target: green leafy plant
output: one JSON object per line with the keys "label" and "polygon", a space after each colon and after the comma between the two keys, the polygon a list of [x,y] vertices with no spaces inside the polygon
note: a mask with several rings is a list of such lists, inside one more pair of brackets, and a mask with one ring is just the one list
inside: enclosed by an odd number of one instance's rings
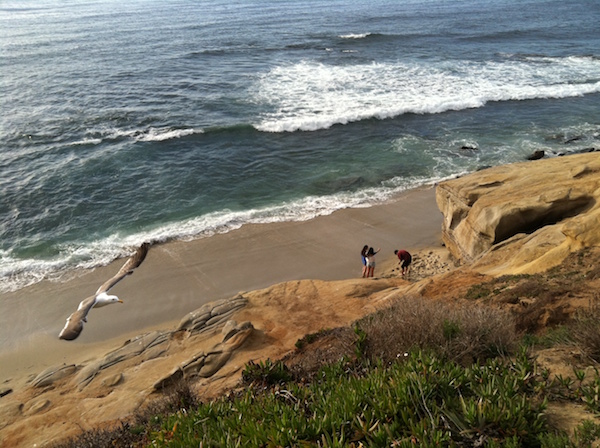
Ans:
{"label": "green leafy plant", "polygon": [[491,293],[491,289],[488,285],[484,284],[477,284],[470,287],[464,297],[468,300],[476,300],[489,297]]}
{"label": "green leafy plant", "polygon": [[182,447],[187,446],[352,446],[468,446],[536,446],[548,427],[544,418],[545,402],[535,398],[533,384],[540,379],[533,362],[525,355],[520,355],[513,361],[499,359],[464,367],[427,352],[414,352],[403,362],[386,366],[380,362],[359,373],[348,369],[346,362],[324,367],[318,381],[304,386],[292,383],[259,394],[254,388],[245,389],[236,396],[200,405],[196,411],[187,414],[177,413],[170,416],[152,436],[154,446]]}
{"label": "green leafy plant", "polygon": [[446,319],[443,322],[443,335],[446,340],[449,341],[453,339],[459,335],[461,331],[459,323]]}
{"label": "green leafy plant", "polygon": [[280,361],[274,362],[269,359],[258,363],[250,362],[248,363],[242,373],[242,381],[247,384],[256,383],[266,386],[270,386],[291,381],[292,377],[284,363]]}
{"label": "green leafy plant", "polygon": [[358,323],[354,325],[354,331],[357,338],[355,342],[355,353],[357,358],[359,359],[363,358],[364,354],[365,354],[367,334],[360,326]]}

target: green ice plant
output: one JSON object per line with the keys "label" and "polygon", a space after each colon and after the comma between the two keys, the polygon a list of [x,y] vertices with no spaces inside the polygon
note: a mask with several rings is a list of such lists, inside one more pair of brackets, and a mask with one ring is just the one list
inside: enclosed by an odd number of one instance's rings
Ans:
{"label": "green ice plant", "polygon": [[513,361],[496,359],[481,365],[475,364],[467,368],[428,353],[417,352],[392,365],[375,363],[365,370],[349,368],[347,361],[324,367],[312,384],[280,383],[265,391],[249,387],[229,397],[202,404],[194,412],[173,414],[165,420],[159,430],[153,433],[153,446],[311,446],[346,447],[352,444],[377,447],[404,446],[462,446],[479,443],[483,446],[517,446],[533,444],[547,427],[543,415],[545,402],[536,398],[534,383],[541,378],[535,371],[535,365],[525,356],[519,356]]}
{"label": "green ice plant", "polygon": [[245,382],[250,383],[255,381],[269,385],[287,382],[291,380],[291,376],[286,367],[281,361],[274,362],[269,359],[257,363],[251,362],[248,363],[242,373],[242,376]]}
{"label": "green ice plant", "polygon": [[581,384],[579,390],[579,396],[584,403],[590,411],[599,414],[600,412],[600,376],[598,375],[598,371],[596,368],[594,378],[590,381],[584,384]]}

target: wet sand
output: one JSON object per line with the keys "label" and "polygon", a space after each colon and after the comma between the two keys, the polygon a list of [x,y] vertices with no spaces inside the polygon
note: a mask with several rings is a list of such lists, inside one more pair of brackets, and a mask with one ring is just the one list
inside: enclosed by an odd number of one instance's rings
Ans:
{"label": "wet sand", "polygon": [[0,383],[18,378],[23,379],[50,366],[84,362],[98,352],[104,353],[124,343],[127,339],[150,330],[171,328],[187,313],[210,301],[233,296],[239,292],[259,289],[283,281],[303,279],[336,280],[360,276],[362,268],[359,253],[364,243],[382,250],[377,256],[378,263],[392,262],[394,249],[404,248],[413,252],[441,245],[441,228],[442,216],[436,205],[434,187],[408,191],[389,203],[367,208],[342,210],[310,221],[252,225],[225,234],[188,242],[174,242],[152,246],[145,262],[132,274],[110,290],[125,302],[92,310],[81,336],[75,342],[60,341],[57,336],[69,315],[82,299],[90,295],[125,262],[121,259],[108,266],[83,273],[75,278],[61,283],[46,281],[0,297]]}

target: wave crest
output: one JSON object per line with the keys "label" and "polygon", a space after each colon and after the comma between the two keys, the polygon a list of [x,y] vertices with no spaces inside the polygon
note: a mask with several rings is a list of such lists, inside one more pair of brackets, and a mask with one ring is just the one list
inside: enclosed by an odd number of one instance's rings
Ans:
{"label": "wave crest", "polygon": [[570,97],[600,92],[600,60],[588,57],[565,57],[529,56],[525,58],[505,57],[497,61],[476,62],[468,61],[441,61],[425,64],[421,62],[407,63],[402,62],[339,66],[331,66],[320,63],[304,62],[289,66],[276,67],[262,77],[254,88],[254,100],[270,112],[263,113],[254,125],[257,130],[267,132],[313,131],[351,122],[374,118],[385,119],[409,113],[422,114],[435,114],[447,111],[483,107],[487,102]]}
{"label": "wave crest", "polygon": [[356,34],[352,33],[338,36],[342,39],[363,39],[368,37],[371,36],[372,33],[367,33],[360,33]]}
{"label": "wave crest", "polygon": [[172,129],[170,128],[162,129],[151,128],[147,131],[135,136],[136,141],[162,141],[180,138],[182,137],[199,133],[203,133],[203,131],[198,131],[194,129]]}

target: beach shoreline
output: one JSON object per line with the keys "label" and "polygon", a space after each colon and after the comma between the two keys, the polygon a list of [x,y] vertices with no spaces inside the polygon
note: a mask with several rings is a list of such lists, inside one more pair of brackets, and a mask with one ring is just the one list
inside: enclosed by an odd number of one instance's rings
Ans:
{"label": "beach shoreline", "polygon": [[5,383],[27,378],[51,366],[84,362],[95,354],[104,353],[137,335],[155,329],[170,328],[188,313],[208,302],[231,297],[241,291],[256,290],[286,281],[305,279],[336,280],[360,277],[361,267],[359,253],[364,243],[383,250],[377,257],[381,267],[392,262],[394,249],[404,248],[414,252],[430,247],[441,247],[441,215],[435,201],[435,187],[425,187],[405,192],[387,203],[366,208],[346,209],[306,221],[248,225],[228,233],[191,241],[177,241],[153,246],[144,262],[133,275],[116,285],[111,292],[123,299],[124,303],[93,310],[80,337],[72,342],[60,341],[57,336],[69,314],[77,307],[78,303],[118,270],[125,260],[119,260],[61,283],[45,281],[2,297],[2,316],[0,320],[0,381]]}

